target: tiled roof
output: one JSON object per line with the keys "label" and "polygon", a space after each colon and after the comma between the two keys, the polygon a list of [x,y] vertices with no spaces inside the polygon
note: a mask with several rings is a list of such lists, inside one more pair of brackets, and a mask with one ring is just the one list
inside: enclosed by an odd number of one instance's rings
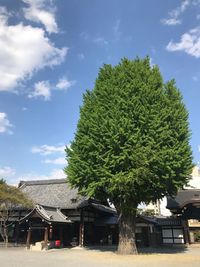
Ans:
{"label": "tiled roof", "polygon": [[91,203],[91,206],[94,207],[94,208],[107,213],[114,214],[114,215],[117,214],[116,209],[110,207],[97,203]]}
{"label": "tiled roof", "polygon": [[52,180],[48,180],[26,181],[22,181],[20,182],[19,187],[35,204],[39,204],[39,205],[58,208],[63,209],[75,209],[87,198],[79,195],[77,189],[72,189],[67,183],[66,179],[50,179]]}
{"label": "tiled roof", "polygon": [[181,220],[180,218],[173,217],[157,216],[151,216],[153,217],[147,216],[143,216],[141,215],[137,217],[137,221],[138,223],[141,219],[142,220],[147,223],[153,224],[161,226],[180,226],[182,225]]}
{"label": "tiled roof", "polygon": [[167,208],[172,210],[174,209],[178,209],[182,208],[186,205],[190,203],[200,203],[200,190],[196,189],[185,189],[187,190],[182,190],[178,192],[175,198],[172,198],[168,197],[167,200]]}
{"label": "tiled roof", "polygon": [[34,209],[28,214],[23,218],[19,221],[22,222],[27,219],[31,217],[32,215],[36,213],[42,218],[49,223],[55,222],[58,223],[71,223],[71,221],[59,210],[61,209],[51,207],[47,207],[39,205],[36,205]]}

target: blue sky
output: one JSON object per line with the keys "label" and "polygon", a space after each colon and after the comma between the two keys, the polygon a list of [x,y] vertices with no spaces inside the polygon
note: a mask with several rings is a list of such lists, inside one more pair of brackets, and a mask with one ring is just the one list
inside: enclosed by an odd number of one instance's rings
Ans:
{"label": "blue sky", "polygon": [[195,163],[200,162],[200,125],[199,121],[200,109],[199,101],[200,93],[200,0],[170,0],[166,1],[154,0],[149,1],[143,0],[75,0],[71,1],[51,0],[0,0],[0,177],[4,177],[9,183],[16,184],[19,180],[40,179],[64,177],[62,170],[66,163],[65,159],[64,148],[73,138],[79,116],[79,108],[82,103],[82,95],[86,89],[92,89],[100,67],[105,63],[117,64],[123,56],[133,60],[136,56],[143,57],[149,54],[152,64],[158,64],[163,75],[165,81],[175,78],[178,87],[182,93],[184,101],[189,112],[190,129],[192,133],[191,144]]}

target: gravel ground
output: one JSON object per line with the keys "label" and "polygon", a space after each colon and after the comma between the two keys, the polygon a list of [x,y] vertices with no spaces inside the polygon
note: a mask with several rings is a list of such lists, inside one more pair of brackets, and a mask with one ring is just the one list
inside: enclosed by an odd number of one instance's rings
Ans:
{"label": "gravel ground", "polygon": [[118,255],[111,251],[106,251],[94,249],[91,250],[87,249],[68,249],[52,250],[41,252],[31,251],[27,251],[23,248],[0,248],[0,262],[2,267],[109,267],[113,266],[118,267],[144,267],[148,266],[153,267],[170,267],[174,266],[179,267],[184,267],[188,266],[196,267],[200,267],[200,247],[191,247],[185,250],[177,249],[173,249],[147,250],[140,254],[136,256],[124,256]]}

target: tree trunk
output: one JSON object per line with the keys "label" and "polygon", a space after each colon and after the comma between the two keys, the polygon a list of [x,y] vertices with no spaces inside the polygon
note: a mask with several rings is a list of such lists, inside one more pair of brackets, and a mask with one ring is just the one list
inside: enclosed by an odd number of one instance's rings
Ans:
{"label": "tree trunk", "polygon": [[4,240],[6,249],[8,246],[8,236],[7,225],[4,225],[4,237],[5,239]]}
{"label": "tree trunk", "polygon": [[119,236],[118,253],[123,255],[132,254],[137,254],[136,240],[135,238],[136,218],[136,211],[129,214],[126,212],[121,211],[119,223]]}

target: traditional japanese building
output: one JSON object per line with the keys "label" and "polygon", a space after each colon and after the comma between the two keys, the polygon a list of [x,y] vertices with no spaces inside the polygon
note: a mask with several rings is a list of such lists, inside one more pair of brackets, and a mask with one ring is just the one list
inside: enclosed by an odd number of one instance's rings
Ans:
{"label": "traditional japanese building", "polygon": [[[103,203],[103,204],[93,199],[79,195],[77,189],[71,189],[64,179],[52,179],[54,180],[20,181],[19,188],[34,202],[34,207],[29,210],[22,208],[18,208],[12,211],[12,215],[10,219],[13,223],[10,229],[9,234],[10,241],[17,243],[24,243],[27,247],[38,242],[43,241],[45,247],[49,246],[53,247],[58,246],[68,246],[107,245],[118,244],[118,218],[116,210]],[[180,244],[185,243],[182,221],[178,218],[172,218],[160,216],[155,217],[142,216],[138,216],[136,222],[136,241],[138,246],[159,246],[162,244]]]}
{"label": "traditional japanese building", "polygon": [[96,201],[79,195],[76,189],[71,189],[66,182],[66,179],[55,179],[53,180],[25,181],[20,181],[19,188],[34,202],[34,208],[28,211],[22,209],[18,211],[18,222],[15,228],[15,234],[16,242],[26,242],[27,246],[32,243],[43,240],[47,243],[47,241],[52,242],[58,240],[63,246],[67,246],[79,244],[82,246],[88,244],[100,244],[101,240],[104,242],[108,242],[108,235],[112,236],[112,242],[117,242],[117,232],[112,230],[117,226],[109,223],[103,225],[103,228],[98,222],[104,218],[105,222],[108,218],[117,216],[115,210]]}
{"label": "traditional japanese building", "polygon": [[200,171],[199,166],[195,166],[192,173],[192,178],[189,184],[184,190],[180,190],[177,195],[173,198],[168,198],[167,201],[167,207],[171,212],[173,214],[178,217],[182,220],[184,226],[186,239],[188,243],[191,243],[200,242]]}

